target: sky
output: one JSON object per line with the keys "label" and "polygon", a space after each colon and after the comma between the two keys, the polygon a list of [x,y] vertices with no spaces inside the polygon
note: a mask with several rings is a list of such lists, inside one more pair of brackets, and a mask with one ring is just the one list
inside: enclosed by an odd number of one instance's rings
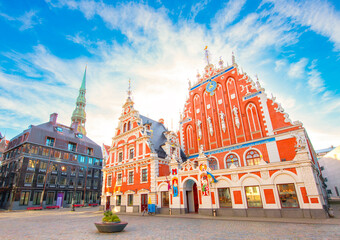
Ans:
{"label": "sky", "polygon": [[211,62],[217,66],[220,58],[230,64],[233,51],[239,67],[253,79],[257,75],[268,96],[274,95],[292,121],[302,121],[315,149],[320,149],[340,145],[340,89],[339,85],[340,67],[340,2],[320,0],[235,0],[223,1],[205,0],[201,1],[159,0],[149,1],[39,0],[1,0],[0,8],[0,131],[9,140],[32,125],[36,125],[49,121],[49,114],[58,112],[58,122],[69,126],[86,64],[87,68],[87,120],[86,124],[87,136],[100,144],[111,144],[122,108],[127,96],[128,82],[131,78],[132,96],[137,111],[155,120],[163,118],[167,127],[174,130],[178,129],[178,121],[188,95],[188,80],[195,83],[197,72],[202,72],[206,64],[203,50],[206,45],[211,53]]}

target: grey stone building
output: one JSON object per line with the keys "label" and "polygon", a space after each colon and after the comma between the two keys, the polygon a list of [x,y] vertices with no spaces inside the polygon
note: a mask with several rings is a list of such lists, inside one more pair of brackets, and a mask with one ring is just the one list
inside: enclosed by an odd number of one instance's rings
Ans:
{"label": "grey stone building", "polygon": [[10,141],[3,155],[3,161],[0,167],[0,208],[11,209],[26,209],[32,207],[69,207],[72,203],[82,205],[99,203],[101,190],[101,180],[102,154],[101,147],[86,136],[85,125],[86,118],[85,109],[85,82],[86,70],[84,77],[79,93],[76,104],[76,108],[72,116],[72,122],[70,127],[57,123],[57,118],[58,114],[54,113],[50,115],[50,121],[36,126],[31,126],[20,134],[12,139]]}

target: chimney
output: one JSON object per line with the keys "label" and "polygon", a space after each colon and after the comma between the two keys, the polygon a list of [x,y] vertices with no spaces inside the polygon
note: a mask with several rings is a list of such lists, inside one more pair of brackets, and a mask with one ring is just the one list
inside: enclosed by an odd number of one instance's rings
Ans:
{"label": "chimney", "polygon": [[77,132],[79,123],[78,122],[74,122],[71,124],[71,128],[72,128],[74,132]]}
{"label": "chimney", "polygon": [[50,116],[50,123],[51,121],[52,125],[55,125],[57,123],[57,119],[58,115],[57,113],[52,113]]}

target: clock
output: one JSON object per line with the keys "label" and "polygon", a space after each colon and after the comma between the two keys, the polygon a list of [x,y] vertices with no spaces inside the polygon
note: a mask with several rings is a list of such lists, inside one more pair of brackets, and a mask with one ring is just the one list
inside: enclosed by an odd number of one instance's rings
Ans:
{"label": "clock", "polygon": [[206,86],[206,91],[210,93],[211,96],[215,95],[214,94],[214,92],[217,86],[217,83],[214,81],[210,81]]}

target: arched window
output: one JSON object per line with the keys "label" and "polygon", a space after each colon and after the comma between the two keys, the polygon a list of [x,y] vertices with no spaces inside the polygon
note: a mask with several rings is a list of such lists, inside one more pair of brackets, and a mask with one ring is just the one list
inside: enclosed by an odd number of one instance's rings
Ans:
{"label": "arched window", "polygon": [[124,125],[123,132],[126,132],[127,126],[126,122]]}
{"label": "arched window", "polygon": [[226,168],[231,168],[229,167],[233,164],[237,167],[239,167],[239,161],[237,155],[233,154],[229,154],[226,159]]}
{"label": "arched window", "polygon": [[247,164],[248,166],[255,165],[259,165],[261,158],[259,153],[255,150],[251,150],[247,152],[246,157]]}
{"label": "arched window", "polygon": [[193,137],[193,131],[191,126],[190,124],[187,128],[187,140],[186,138],[187,142],[187,148],[188,150],[192,148],[193,148],[193,141],[192,143]]}
{"label": "arched window", "polygon": [[128,131],[131,130],[131,122],[129,120],[127,129]]}
{"label": "arched window", "polygon": [[208,159],[209,168],[212,170],[218,170],[218,164],[216,159],[211,157],[211,158]]}

